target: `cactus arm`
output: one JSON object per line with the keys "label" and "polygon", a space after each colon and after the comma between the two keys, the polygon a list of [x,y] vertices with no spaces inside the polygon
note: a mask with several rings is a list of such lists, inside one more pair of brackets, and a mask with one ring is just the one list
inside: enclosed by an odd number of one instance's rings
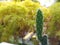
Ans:
{"label": "cactus arm", "polygon": [[42,45],[47,45],[47,36],[45,34],[42,38],[43,40],[42,41]]}
{"label": "cactus arm", "polygon": [[36,18],[36,30],[37,36],[40,42],[41,40],[42,42],[42,36],[43,24],[43,16],[41,11],[39,10],[38,10]]}
{"label": "cactus arm", "polygon": [[43,15],[41,11],[42,10],[38,10],[36,18],[36,30],[37,36],[42,45],[47,45],[47,36],[42,36],[43,26]]}

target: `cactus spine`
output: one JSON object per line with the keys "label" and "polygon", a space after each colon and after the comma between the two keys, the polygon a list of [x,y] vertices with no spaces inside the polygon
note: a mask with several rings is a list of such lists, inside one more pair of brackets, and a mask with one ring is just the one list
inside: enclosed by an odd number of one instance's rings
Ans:
{"label": "cactus spine", "polygon": [[[41,10],[38,10],[38,12],[37,12],[37,16],[36,16],[36,33],[37,33],[37,36],[42,45],[47,45],[47,43],[46,44],[47,40],[46,40],[47,38],[42,37],[42,31],[43,31],[43,14],[42,13]],[[46,41],[45,40],[46,40]]]}

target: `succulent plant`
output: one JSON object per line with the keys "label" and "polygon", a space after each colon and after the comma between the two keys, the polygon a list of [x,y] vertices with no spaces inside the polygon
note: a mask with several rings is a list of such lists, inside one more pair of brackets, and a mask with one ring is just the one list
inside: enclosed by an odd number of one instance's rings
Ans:
{"label": "succulent plant", "polygon": [[47,45],[47,36],[46,35],[42,36],[43,28],[43,15],[41,10],[39,9],[37,13],[36,20],[36,31],[38,39],[41,43],[43,45]]}

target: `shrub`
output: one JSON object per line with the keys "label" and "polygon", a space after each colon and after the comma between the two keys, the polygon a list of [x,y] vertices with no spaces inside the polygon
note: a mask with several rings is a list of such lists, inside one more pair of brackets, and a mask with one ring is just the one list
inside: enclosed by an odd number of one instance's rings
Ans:
{"label": "shrub", "polygon": [[59,29],[60,31],[60,3],[57,3],[53,5],[48,9],[50,9],[51,17],[52,15],[50,22],[48,23],[49,27],[47,31],[49,34],[49,35],[54,36],[56,36],[56,34],[57,34],[57,36],[59,35],[60,37],[59,33],[58,34],[57,33],[58,32],[60,32]]}

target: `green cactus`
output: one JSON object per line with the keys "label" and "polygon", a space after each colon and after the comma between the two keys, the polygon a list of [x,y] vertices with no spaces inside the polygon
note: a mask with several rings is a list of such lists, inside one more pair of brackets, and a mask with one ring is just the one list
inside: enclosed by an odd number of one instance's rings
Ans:
{"label": "green cactus", "polygon": [[47,45],[47,40],[46,36],[42,37],[43,25],[43,16],[41,10],[38,10],[36,18],[36,30],[37,36],[42,45]]}
{"label": "green cactus", "polygon": [[43,16],[41,11],[39,10],[38,9],[36,20],[36,24],[37,32],[36,30],[38,38],[41,42],[42,35],[43,25]]}

